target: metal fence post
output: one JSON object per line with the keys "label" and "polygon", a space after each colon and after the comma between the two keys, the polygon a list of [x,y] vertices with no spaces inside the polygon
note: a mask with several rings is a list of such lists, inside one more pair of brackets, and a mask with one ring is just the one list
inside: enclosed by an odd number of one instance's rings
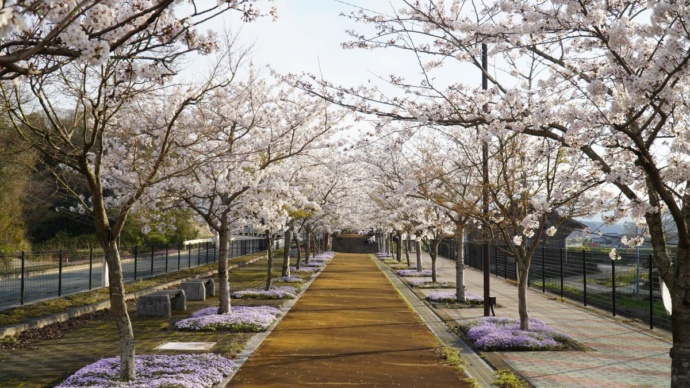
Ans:
{"label": "metal fence post", "polygon": [[649,254],[648,276],[649,292],[649,313],[650,329],[654,328],[653,322],[654,320],[654,312],[653,303],[654,305],[653,285],[654,281],[653,276],[653,255]]}
{"label": "metal fence post", "polygon": [[63,253],[61,249],[59,252],[59,263],[58,282],[58,297],[60,297],[62,292],[62,278],[63,262],[62,264]]}
{"label": "metal fence post", "polygon": [[154,274],[154,245],[151,245],[151,252],[150,259],[151,257],[150,268],[150,276],[153,276]]}
{"label": "metal fence post", "polygon": [[188,268],[191,268],[191,263],[192,259],[191,256],[192,252],[192,248],[191,243],[188,248]]}
{"label": "metal fence post", "polygon": [[138,248],[135,244],[134,251],[134,280],[138,279],[137,278],[137,262],[138,252]]}
{"label": "metal fence post", "polygon": [[582,258],[583,264],[582,262],[583,272],[583,290],[584,306],[587,306],[587,289],[586,258],[586,252],[584,248],[582,251]]}
{"label": "metal fence post", "polygon": [[200,261],[201,255],[201,244],[198,244],[197,251],[197,266],[200,266],[201,260]]}
{"label": "metal fence post", "polygon": [[208,240],[205,244],[206,252],[206,264],[209,264],[209,247]]}
{"label": "metal fence post", "polygon": [[497,279],[499,276],[498,257],[497,250],[496,246],[492,245],[490,245],[489,250],[490,253],[493,247],[493,254],[490,254],[490,259],[493,258],[495,258],[494,263],[495,261],[495,274]]}
{"label": "metal fence post", "polygon": [[165,272],[167,275],[168,271],[169,263],[169,258],[168,249],[169,247],[167,243],[165,245]]}
{"label": "metal fence post", "polygon": [[88,289],[91,290],[92,288],[92,282],[93,262],[93,248],[91,245],[89,248],[89,274]]}
{"label": "metal fence post", "polygon": [[545,248],[542,244],[542,292],[545,293],[545,288],[546,290],[545,283],[546,283],[545,278]]}
{"label": "metal fence post", "polygon": [[561,299],[563,296],[563,248],[561,248]]}
{"label": "metal fence post", "polygon": [[181,243],[178,243],[177,248],[177,267],[178,271],[180,270],[181,262]]}
{"label": "metal fence post", "polygon": [[616,316],[616,281],[615,264],[615,260],[611,260],[612,264],[612,304],[613,316]]}
{"label": "metal fence post", "polygon": [[504,279],[508,280],[507,279],[507,252],[504,251]]}
{"label": "metal fence post", "polygon": [[25,253],[23,250],[21,253],[21,271],[20,292],[20,304],[22,305],[24,304],[25,284]]}

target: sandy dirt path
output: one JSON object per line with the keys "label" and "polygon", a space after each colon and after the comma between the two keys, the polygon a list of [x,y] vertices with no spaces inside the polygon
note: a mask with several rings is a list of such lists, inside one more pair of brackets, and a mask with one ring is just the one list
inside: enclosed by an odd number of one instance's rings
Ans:
{"label": "sandy dirt path", "polygon": [[319,385],[327,386],[406,387],[462,387],[465,376],[454,368],[444,365],[438,352],[439,346],[434,336],[400,296],[367,254],[338,254],[233,378],[226,387],[299,387]]}

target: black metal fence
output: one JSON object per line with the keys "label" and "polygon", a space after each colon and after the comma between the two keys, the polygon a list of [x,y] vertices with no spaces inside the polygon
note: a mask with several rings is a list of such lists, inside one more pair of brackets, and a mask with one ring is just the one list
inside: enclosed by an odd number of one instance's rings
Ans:
{"label": "black metal fence", "polygon": [[[13,254],[0,254],[0,310],[40,300],[58,297],[104,287],[105,281],[105,264],[102,252],[96,252],[92,249],[86,250],[73,250],[38,252],[20,252]],[[126,283],[158,275],[217,262],[217,249],[212,242],[183,245],[157,245],[145,247],[120,248],[123,276]],[[231,241],[229,248],[229,257],[232,258],[266,250],[266,239],[243,239]]]}
{"label": "black metal fence", "polygon": [[[532,258],[528,280],[529,287],[579,302],[586,306],[592,306],[611,312],[613,316],[621,316],[635,319],[648,323],[650,328],[671,329],[671,320],[663,305],[660,289],[660,282],[655,270],[653,255],[636,252],[619,252],[620,260],[611,260],[607,252],[573,249],[538,247]],[[500,278],[517,281],[517,268],[515,260],[497,245],[490,245],[490,273]],[[483,271],[482,244],[465,244],[465,264]],[[456,243],[452,240],[444,240],[439,249],[439,255],[451,259],[455,259]]]}

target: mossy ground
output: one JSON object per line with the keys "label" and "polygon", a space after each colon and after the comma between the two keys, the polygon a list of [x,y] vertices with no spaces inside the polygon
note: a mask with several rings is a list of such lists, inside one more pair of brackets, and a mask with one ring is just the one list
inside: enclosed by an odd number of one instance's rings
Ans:
{"label": "mossy ground", "polygon": [[[22,348],[0,352],[0,387],[45,387],[55,385],[78,369],[102,358],[116,356],[118,352],[118,338],[116,329],[108,314],[101,314],[85,320],[78,327],[74,325],[56,331],[57,338],[32,342]],[[178,320],[188,317],[192,312],[205,307],[217,305],[217,296],[203,301],[187,301],[187,311],[174,311],[170,319],[137,317],[133,302],[129,311],[135,336],[137,354],[168,353],[172,352],[153,350],[160,344],[173,341],[186,342],[216,342],[212,351],[229,358],[237,355],[251,337],[251,333],[205,332],[179,332],[172,329],[174,323]],[[231,291],[254,287],[260,287],[265,284],[266,260],[260,260],[254,263],[230,271]],[[247,300],[232,300],[232,305],[267,305],[278,307],[285,302],[281,300]],[[281,261],[274,262],[274,275],[279,276]],[[44,309],[32,307],[27,315],[40,313]],[[50,306],[62,305],[66,303],[55,301]]]}

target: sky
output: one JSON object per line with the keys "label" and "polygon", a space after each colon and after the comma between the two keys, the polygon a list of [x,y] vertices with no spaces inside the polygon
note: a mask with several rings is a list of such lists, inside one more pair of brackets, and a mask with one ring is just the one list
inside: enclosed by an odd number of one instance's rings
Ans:
{"label": "sky", "polygon": [[[272,21],[268,18],[248,23],[241,23],[237,17],[230,17],[230,25],[234,31],[238,31],[243,42],[254,43],[254,53],[255,64],[268,65],[283,73],[291,72],[296,73],[306,72],[323,75],[326,79],[341,83],[359,84],[377,75],[387,76],[400,66],[400,53],[390,50],[373,52],[364,50],[345,50],[341,48],[341,43],[349,39],[345,29],[366,29],[339,14],[353,11],[354,7],[335,0],[277,0],[272,3],[278,8],[278,20]],[[366,6],[377,11],[388,11],[392,8],[388,1],[377,0],[371,1],[351,0],[349,4]],[[264,6],[271,3],[259,2]]]}
{"label": "sky", "polygon": [[[226,12],[223,16],[207,23],[199,30],[212,29],[218,32],[229,26],[232,32],[238,34],[241,43],[253,45],[252,62],[257,66],[269,65],[280,73],[309,73],[321,76],[325,79],[340,85],[353,86],[365,84],[370,80],[379,84],[377,77],[388,79],[390,75],[403,76],[407,79],[416,81],[421,73],[412,53],[394,49],[364,50],[360,49],[344,50],[340,44],[350,39],[345,30],[351,29],[369,36],[373,29],[339,14],[348,14],[360,7],[390,15],[396,10],[402,8],[399,0],[271,0],[260,0],[257,5],[267,10],[272,4],[278,9],[278,18],[275,22],[269,17],[246,23],[241,22],[238,12]],[[447,81],[452,82],[462,81],[480,84],[480,72],[473,70],[470,75],[453,68]]]}

